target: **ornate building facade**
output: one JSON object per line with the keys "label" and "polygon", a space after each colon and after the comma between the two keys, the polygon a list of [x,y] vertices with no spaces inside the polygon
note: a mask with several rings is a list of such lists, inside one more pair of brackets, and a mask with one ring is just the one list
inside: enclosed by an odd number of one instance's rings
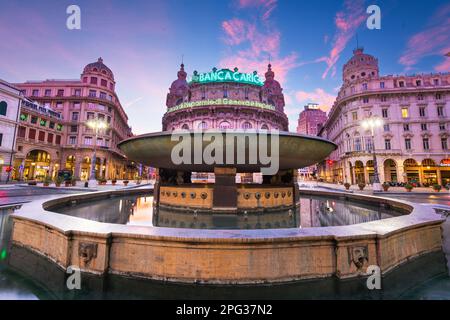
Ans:
{"label": "ornate building facade", "polygon": [[[14,167],[15,178],[38,179],[44,176],[54,177],[58,170],[65,169],[72,171],[75,177],[83,180],[88,179],[94,146],[96,150],[96,178],[117,179],[130,179],[136,174],[136,165],[128,161],[117,147],[117,142],[132,136],[131,129],[128,124],[128,119],[115,91],[116,84],[113,73],[100,58],[96,62],[86,65],[79,80],[60,80],[28,81],[24,83],[15,84],[26,98],[22,103]],[[87,121],[95,119],[107,123],[107,128],[98,132],[96,142],[94,130],[87,125]]]}
{"label": "ornate building facade", "polygon": [[[363,52],[363,48],[356,48],[353,57],[343,66],[343,84],[320,135],[335,142],[339,148],[332,153],[329,159],[321,164],[319,174],[322,179],[332,182],[369,183],[373,182],[374,168],[371,151],[373,148],[377,156],[377,167],[381,183],[385,182],[415,182],[424,185],[437,183],[445,184],[450,182],[450,152],[449,148],[450,124],[450,73],[406,75],[389,75],[383,76],[379,74],[378,59]],[[383,126],[375,130],[373,140],[370,131],[363,129],[360,122],[372,116],[383,120]]]}
{"label": "ornate building facade", "polygon": [[19,89],[15,87],[7,82],[0,79],[0,182],[3,182],[9,179],[12,172],[12,164],[14,155],[15,139],[17,132],[18,117],[21,98]]}
{"label": "ornate building facade", "polygon": [[212,72],[201,74],[195,71],[191,82],[187,83],[187,75],[182,64],[178,74],[178,79],[173,82],[169,90],[166,102],[167,110],[162,121],[164,131],[171,131],[177,129],[211,129],[215,128],[228,129],[277,129],[283,131],[288,131],[288,119],[284,112],[284,97],[281,85],[274,79],[275,75],[269,64],[263,83],[255,71],[251,74],[239,73],[237,67],[233,71],[226,69],[218,70],[214,68]]}

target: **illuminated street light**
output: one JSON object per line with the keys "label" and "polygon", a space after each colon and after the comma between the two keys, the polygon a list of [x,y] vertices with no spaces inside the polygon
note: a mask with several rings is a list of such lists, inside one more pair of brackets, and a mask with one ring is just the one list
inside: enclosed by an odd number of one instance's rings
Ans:
{"label": "illuminated street light", "polygon": [[374,176],[373,185],[373,190],[376,191],[381,191],[381,182],[380,184],[378,169],[375,148],[375,144],[374,133],[375,129],[382,126],[383,124],[383,120],[379,118],[373,117],[366,119],[361,122],[361,126],[365,129],[370,129],[371,131],[371,138],[372,140],[371,151],[373,155]]}
{"label": "illuminated street light", "polygon": [[93,129],[95,133],[94,144],[94,150],[91,162],[91,167],[89,181],[93,186],[96,179],[95,174],[96,154],[97,141],[98,133],[99,131],[107,128],[108,126],[106,122],[98,119],[87,120],[86,124],[89,128]]}

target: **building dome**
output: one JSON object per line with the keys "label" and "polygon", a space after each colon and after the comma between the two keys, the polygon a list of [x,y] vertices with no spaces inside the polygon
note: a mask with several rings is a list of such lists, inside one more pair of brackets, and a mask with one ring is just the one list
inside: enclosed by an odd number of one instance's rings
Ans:
{"label": "building dome", "polygon": [[114,77],[113,73],[110,68],[108,68],[103,62],[103,60],[100,56],[97,61],[86,65],[83,71],[83,74],[90,73],[97,73],[105,75],[114,81]]}
{"label": "building dome", "polygon": [[343,79],[344,83],[354,81],[360,79],[372,77],[378,77],[379,75],[378,59],[371,55],[364,53],[364,49],[360,47],[353,50],[353,55],[348,62],[344,65],[343,70]]}

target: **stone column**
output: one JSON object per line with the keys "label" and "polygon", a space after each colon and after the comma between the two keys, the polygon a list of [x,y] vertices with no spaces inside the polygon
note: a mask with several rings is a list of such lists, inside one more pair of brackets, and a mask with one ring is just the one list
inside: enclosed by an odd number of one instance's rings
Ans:
{"label": "stone column", "polygon": [[233,212],[237,212],[237,187],[235,182],[236,176],[236,168],[230,168],[216,167],[215,169],[214,167],[215,181],[213,193],[213,210],[221,210]]}
{"label": "stone column", "polygon": [[404,173],[405,173],[403,165],[399,165],[397,162],[396,168],[397,172],[397,176],[398,182],[406,182],[406,177],[404,177]]}
{"label": "stone column", "polygon": [[75,161],[74,176],[76,179],[80,179],[81,177],[80,178],[81,170],[81,161],[82,163],[81,159],[78,159],[81,157],[76,157]]}
{"label": "stone column", "polygon": [[437,184],[442,184],[442,179],[441,172],[439,168],[436,168],[437,178]]}

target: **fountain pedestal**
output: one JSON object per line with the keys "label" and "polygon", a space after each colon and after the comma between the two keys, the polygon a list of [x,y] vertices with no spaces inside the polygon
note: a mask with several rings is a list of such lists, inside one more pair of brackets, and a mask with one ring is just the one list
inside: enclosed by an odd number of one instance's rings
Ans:
{"label": "fountain pedestal", "polygon": [[224,211],[237,212],[237,196],[236,173],[236,169],[234,168],[214,167],[215,183],[213,189],[213,211]]}

